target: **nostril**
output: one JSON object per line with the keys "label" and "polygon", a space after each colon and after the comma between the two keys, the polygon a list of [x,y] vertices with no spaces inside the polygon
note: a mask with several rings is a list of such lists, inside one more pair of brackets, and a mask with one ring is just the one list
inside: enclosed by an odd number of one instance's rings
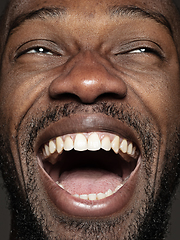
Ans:
{"label": "nostril", "polygon": [[[91,104],[91,101],[88,101],[87,99],[83,102],[82,99],[75,94],[68,93],[64,93],[59,95],[54,95],[53,98],[54,99],[62,101],[75,101],[81,103],[87,104]],[[112,100],[113,98],[113,100],[117,99],[121,99],[123,98],[118,95],[119,94],[113,93],[106,93],[102,94],[95,99],[94,100],[92,103],[93,104],[100,101]]]}
{"label": "nostril", "polygon": [[106,100],[112,99],[110,100],[115,99],[123,99],[126,95],[125,93],[123,97],[122,95],[120,96],[119,94],[115,93],[108,92],[110,93],[104,93],[99,96],[98,96],[96,100],[98,101],[102,99],[104,100],[108,99]]}
{"label": "nostril", "polygon": [[70,93],[67,92],[66,94],[66,92],[61,94],[55,93],[57,94],[51,94],[51,98],[58,100],[65,101],[69,101],[73,100],[71,101],[81,102],[81,100],[76,94]]}
{"label": "nostril", "polygon": [[102,77],[104,79],[94,79],[90,80],[84,79],[76,79],[76,77],[72,77],[69,79],[68,77],[66,80],[56,79],[52,82],[49,88],[49,94],[51,98],[56,99],[75,99],[79,102],[90,104],[95,102],[98,99],[105,98],[118,99],[122,99],[126,96],[127,92],[127,87],[123,80],[117,78],[109,79]]}

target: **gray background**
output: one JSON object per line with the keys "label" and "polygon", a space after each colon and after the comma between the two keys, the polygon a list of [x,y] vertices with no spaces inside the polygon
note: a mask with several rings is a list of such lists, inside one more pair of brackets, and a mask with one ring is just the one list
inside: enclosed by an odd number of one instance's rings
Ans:
{"label": "gray background", "polygon": [[[2,188],[1,187],[3,182],[1,178],[0,176],[0,178],[0,223],[0,239],[3,240],[7,240],[9,239],[10,225],[10,214],[8,210],[8,203],[7,198],[5,194],[5,190]],[[170,232],[167,238],[167,240],[179,240],[180,238],[180,228],[179,224],[180,218],[180,188],[179,186],[177,193],[176,198],[173,205],[171,221]],[[0,0],[0,13],[1,13],[7,1],[8,0]],[[177,3],[180,8],[180,0],[176,0]]]}

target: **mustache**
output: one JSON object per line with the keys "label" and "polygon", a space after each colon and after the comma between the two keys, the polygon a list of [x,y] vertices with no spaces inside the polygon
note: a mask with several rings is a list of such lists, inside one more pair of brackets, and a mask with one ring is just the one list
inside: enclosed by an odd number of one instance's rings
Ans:
{"label": "mustache", "polygon": [[[114,103],[105,101],[101,102],[91,105],[87,105],[76,102],[71,102],[59,105],[53,106],[48,106],[46,110],[39,109],[37,113],[31,113],[28,117],[24,116],[23,120],[20,124],[17,133],[21,129],[21,125],[25,126],[24,132],[27,133],[26,136],[29,136],[29,139],[26,138],[26,142],[28,142],[28,146],[33,150],[33,143],[37,136],[39,131],[46,128],[51,124],[56,122],[66,117],[70,117],[74,115],[79,113],[94,114],[101,113],[103,117],[103,115],[111,117],[126,124],[126,125],[134,129],[143,146],[145,155],[152,154],[152,149],[156,149],[155,144],[159,141],[160,137],[160,133],[155,128],[151,119],[146,116],[143,116],[143,114],[129,105],[123,104],[118,105]],[[25,124],[21,124],[24,122],[25,120]]]}

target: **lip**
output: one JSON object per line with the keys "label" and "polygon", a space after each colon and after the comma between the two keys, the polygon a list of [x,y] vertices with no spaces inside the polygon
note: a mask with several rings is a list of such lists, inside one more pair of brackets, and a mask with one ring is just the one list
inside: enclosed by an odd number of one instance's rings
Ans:
{"label": "lip", "polygon": [[[89,218],[100,217],[104,217],[112,215],[122,211],[128,203],[130,203],[137,185],[138,177],[139,170],[141,162],[141,157],[139,157],[136,167],[131,174],[129,178],[122,188],[112,195],[106,198],[99,200],[94,200],[94,201],[77,198],[67,192],[58,186],[44,170],[40,159],[39,158],[40,172],[45,190],[47,194],[56,208],[65,214],[72,216]],[[55,123],[53,123],[42,131],[38,136],[36,140],[35,149],[37,156],[40,146],[52,138],[63,135],[72,133],[94,131],[104,131],[118,135],[125,138],[130,139],[138,146],[140,145],[136,136],[132,129],[131,129],[123,123],[113,118],[97,113],[99,114],[88,115],[90,114],[83,114],[73,115],[72,117],[64,118]]]}
{"label": "lip", "polygon": [[75,197],[59,187],[49,176],[41,167],[42,178],[44,185],[48,195],[51,200],[60,211],[67,215],[78,217],[91,218],[95,218],[106,217],[114,215],[123,211],[126,206],[131,200],[137,185],[139,171],[141,159],[139,158],[137,165],[134,171],[131,173],[130,177],[123,187],[114,194],[106,198],[101,200],[97,200],[93,201],[80,199]]}
{"label": "lip", "polygon": [[61,120],[51,124],[46,128],[42,130],[42,132],[38,134],[35,144],[35,152],[37,155],[40,147],[51,139],[68,134],[78,133],[85,132],[107,132],[118,135],[119,136],[127,139],[128,140],[133,141],[140,150],[140,145],[139,140],[136,133],[129,127],[124,123],[118,120],[100,113],[96,114],[91,114],[93,115],[87,114],[76,114],[71,117],[66,117],[61,119]]}

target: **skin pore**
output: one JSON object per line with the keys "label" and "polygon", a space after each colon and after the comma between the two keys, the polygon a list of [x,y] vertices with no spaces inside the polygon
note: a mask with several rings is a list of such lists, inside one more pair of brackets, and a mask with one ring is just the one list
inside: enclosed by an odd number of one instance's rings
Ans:
{"label": "skin pore", "polygon": [[[12,218],[12,229],[10,239],[118,239],[123,240],[164,239],[169,218],[169,209],[172,197],[179,179],[180,129],[179,119],[180,115],[179,28],[179,14],[171,1],[154,1],[126,0],[78,1],[58,0],[38,1],[32,0],[22,1],[11,1],[2,20],[0,49],[1,53],[0,102],[0,159],[2,175],[9,193]],[[112,151],[99,150],[95,151],[64,151],[60,154],[55,153],[46,157],[42,150],[53,140],[60,136],[73,138],[78,133],[83,133],[87,138],[94,132],[103,138],[106,134],[112,142],[114,135],[126,140],[136,146],[136,154],[132,157],[120,150],[117,155]],[[92,173],[105,173],[106,177],[118,175],[123,182],[123,187],[107,198],[95,201],[79,199],[57,185],[56,169],[60,169],[61,177],[67,173],[70,179],[72,171],[79,176],[69,183],[79,182],[80,175],[85,182],[82,172],[89,176],[91,183]],[[75,186],[76,191],[80,190]]]}

